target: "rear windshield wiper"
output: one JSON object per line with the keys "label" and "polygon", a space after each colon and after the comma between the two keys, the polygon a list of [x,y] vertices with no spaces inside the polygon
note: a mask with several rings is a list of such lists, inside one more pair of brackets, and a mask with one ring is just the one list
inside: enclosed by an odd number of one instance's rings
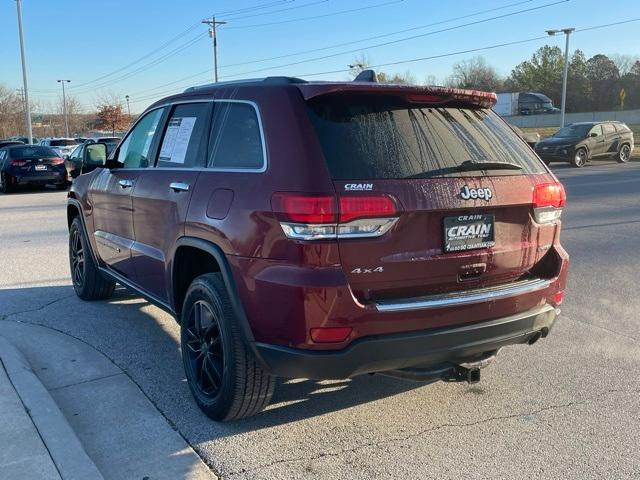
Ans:
{"label": "rear windshield wiper", "polygon": [[524,168],[518,164],[507,162],[466,160],[458,165],[420,173],[405,178],[411,179],[426,178],[440,176],[460,172],[491,170],[521,170]]}
{"label": "rear windshield wiper", "polygon": [[460,171],[492,170],[521,170],[524,168],[517,164],[508,162],[488,161],[482,161],[466,160],[456,167]]}

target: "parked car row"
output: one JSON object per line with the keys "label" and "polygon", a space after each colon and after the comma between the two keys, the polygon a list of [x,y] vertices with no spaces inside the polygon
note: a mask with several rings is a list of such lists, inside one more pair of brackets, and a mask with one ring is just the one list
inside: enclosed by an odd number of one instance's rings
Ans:
{"label": "parked car row", "polygon": [[[38,145],[28,145],[24,138],[13,137],[12,139],[0,140],[0,191],[7,193],[20,186],[52,184],[58,188],[65,188],[71,180],[80,174],[82,167],[82,159],[87,146],[96,143],[104,143],[108,152],[114,149],[121,139],[117,137],[102,137],[82,139],[83,143],[78,143],[79,139],[71,138],[49,138],[41,139]],[[96,165],[86,164],[84,168],[85,173],[92,170]]]}

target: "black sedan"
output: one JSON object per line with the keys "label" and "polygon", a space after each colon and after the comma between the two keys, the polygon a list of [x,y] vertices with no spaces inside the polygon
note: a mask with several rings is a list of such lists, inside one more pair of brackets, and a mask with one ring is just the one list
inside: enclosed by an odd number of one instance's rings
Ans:
{"label": "black sedan", "polygon": [[60,189],[67,188],[67,176],[63,160],[52,148],[41,146],[20,144],[0,148],[0,192],[9,193],[17,187],[25,185],[41,185],[52,184]]}

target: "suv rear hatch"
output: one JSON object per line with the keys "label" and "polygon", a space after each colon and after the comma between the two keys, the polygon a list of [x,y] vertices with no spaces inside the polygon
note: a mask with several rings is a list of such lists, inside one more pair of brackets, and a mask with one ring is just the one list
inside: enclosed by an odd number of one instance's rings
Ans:
{"label": "suv rear hatch", "polygon": [[371,235],[337,235],[342,266],[355,296],[362,302],[385,301],[489,287],[554,274],[535,267],[553,243],[564,196],[562,187],[532,151],[491,108],[496,95],[441,88],[417,88],[355,84],[344,89],[325,87],[301,86],[337,195],[337,208],[356,210],[345,216],[340,212],[339,222],[348,223],[362,217],[393,219],[392,224]]}

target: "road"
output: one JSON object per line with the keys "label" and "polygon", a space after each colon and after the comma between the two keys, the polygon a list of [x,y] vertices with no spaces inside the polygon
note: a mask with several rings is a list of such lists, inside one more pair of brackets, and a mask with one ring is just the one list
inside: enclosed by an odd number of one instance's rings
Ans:
{"label": "road", "polygon": [[600,161],[579,171],[562,165],[552,167],[568,189],[568,204],[564,212],[563,243],[571,256],[571,272],[562,317],[550,337],[531,347],[510,347],[501,352],[496,363],[484,371],[482,382],[476,385],[438,383],[423,385],[372,375],[344,381],[321,382],[302,380],[280,382],[272,406],[257,417],[230,424],[215,424],[200,413],[187,390],[180,360],[178,327],[169,315],[121,289],[111,301],[86,303],[76,299],[68,279],[65,192],[29,192],[0,196],[0,318],[44,325],[82,339],[107,355],[123,368],[215,472],[227,478],[278,479],[303,478],[546,478],[640,478],[640,298],[637,287],[640,264],[640,160],[626,165]]}

